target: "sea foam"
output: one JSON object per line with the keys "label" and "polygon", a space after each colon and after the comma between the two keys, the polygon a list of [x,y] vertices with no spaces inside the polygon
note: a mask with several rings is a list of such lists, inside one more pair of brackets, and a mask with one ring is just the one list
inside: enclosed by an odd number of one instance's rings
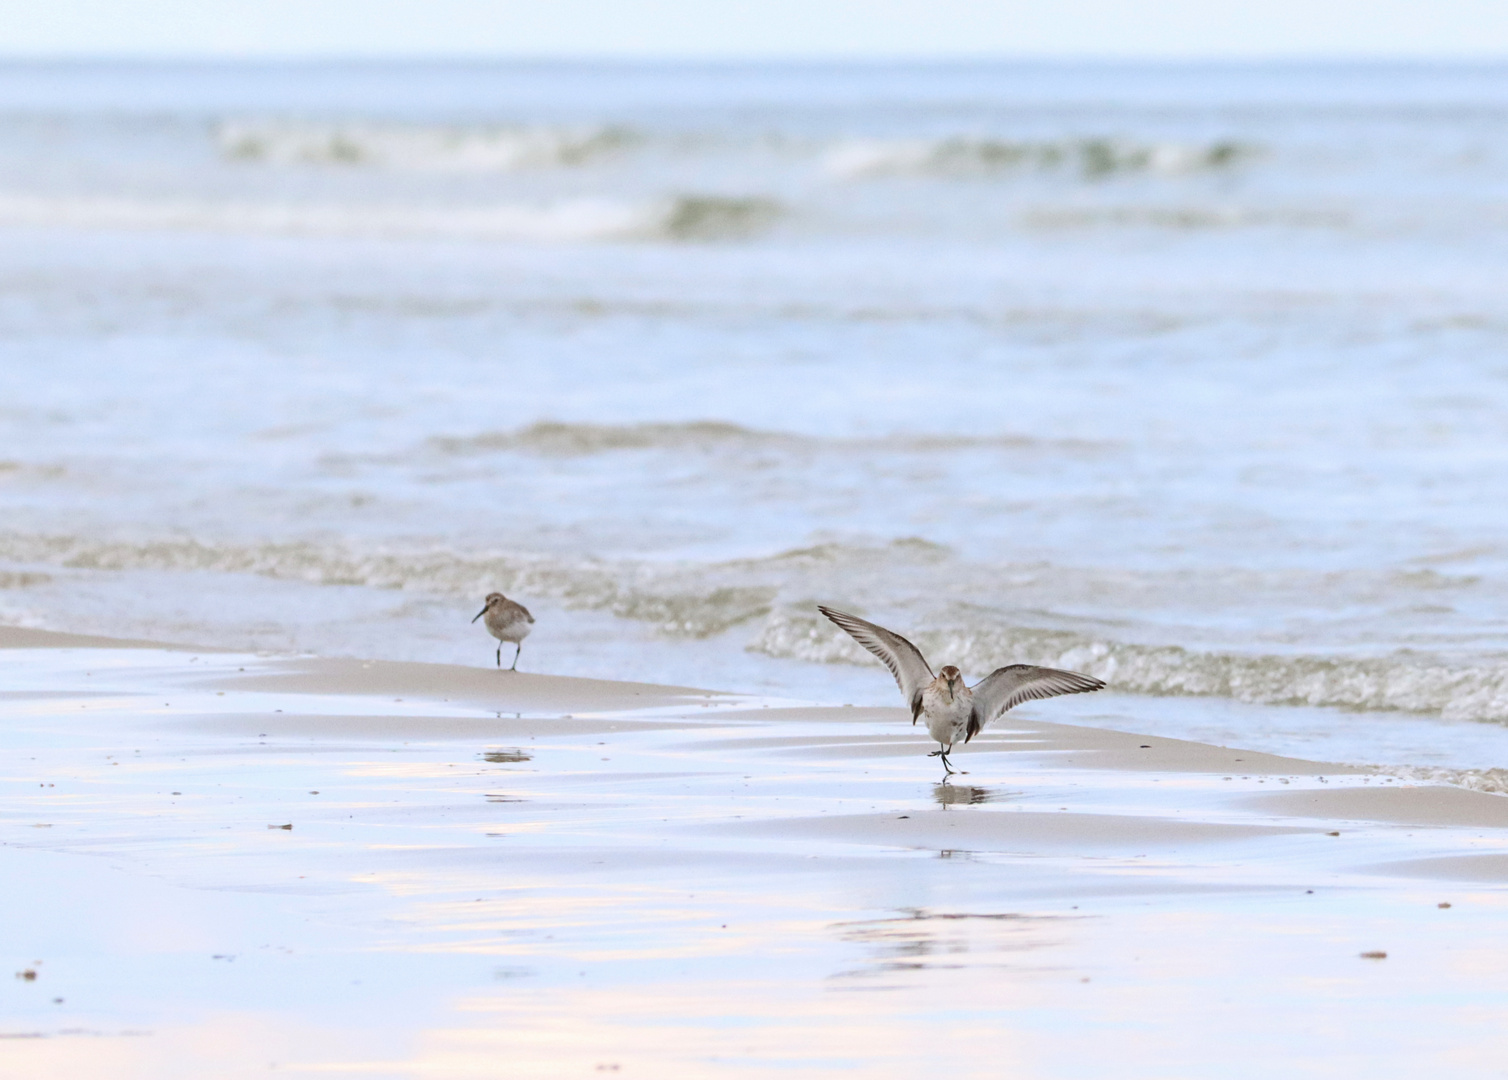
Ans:
{"label": "sea foam", "polygon": [[55,227],[83,230],[184,231],[328,238],[364,238],[542,242],[702,240],[742,237],[761,231],[780,216],[780,207],[771,200],[707,195],[686,195],[638,201],[578,197],[554,201],[459,205],[347,202],[331,203],[71,196],[0,195],[0,226]]}
{"label": "sea foam", "polygon": [[984,177],[1023,170],[1066,170],[1088,179],[1130,173],[1173,175],[1231,168],[1255,155],[1254,148],[1231,141],[1192,144],[1168,142],[1145,142],[1121,138],[1094,138],[1036,141],[1023,141],[955,136],[938,139],[865,139],[840,142],[825,153],[822,165],[827,174],[844,180],[893,175],[920,175],[945,178]]}
{"label": "sea foam", "polygon": [[479,127],[353,123],[319,123],[284,120],[235,120],[220,123],[214,135],[219,152],[228,160],[283,165],[293,164],[380,168],[438,172],[506,172],[520,169],[581,166],[636,145],[643,139],[629,129],[608,126],[564,127]]}
{"label": "sea foam", "polygon": [[[121,542],[67,536],[0,536],[0,559],[85,570],[247,573],[317,585],[359,586],[457,596],[482,595],[492,590],[557,600],[569,608],[601,611],[647,624],[669,636],[705,639],[748,627],[747,650],[783,660],[871,665],[872,657],[815,612],[817,598],[796,602],[790,590],[835,592],[859,575],[951,566],[948,550],[920,539],[899,540],[880,548],[835,544],[713,564],[662,563],[458,551],[446,548],[359,547],[311,542],[237,543],[168,539]],[[1243,652],[1124,640],[984,610],[974,612],[951,605],[924,619],[908,635],[927,655],[979,676],[1006,664],[1024,662],[1083,671],[1103,679],[1116,691],[1151,695],[1222,697],[1244,702],[1431,714],[1454,720],[1508,722],[1508,666],[1495,657],[1444,657],[1410,649],[1379,655]]]}

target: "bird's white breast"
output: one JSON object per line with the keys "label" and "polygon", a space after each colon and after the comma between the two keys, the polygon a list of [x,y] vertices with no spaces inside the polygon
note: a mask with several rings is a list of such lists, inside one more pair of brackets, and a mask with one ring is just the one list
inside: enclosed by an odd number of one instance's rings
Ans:
{"label": "bird's white breast", "polygon": [[972,692],[962,686],[957,693],[951,696],[935,685],[923,689],[922,700],[923,714],[928,731],[932,738],[942,744],[949,745],[963,740],[972,706]]}
{"label": "bird's white breast", "polygon": [[503,611],[489,611],[484,620],[488,630],[498,640],[513,643],[519,643],[530,633],[531,625],[527,619],[518,612],[505,610]]}

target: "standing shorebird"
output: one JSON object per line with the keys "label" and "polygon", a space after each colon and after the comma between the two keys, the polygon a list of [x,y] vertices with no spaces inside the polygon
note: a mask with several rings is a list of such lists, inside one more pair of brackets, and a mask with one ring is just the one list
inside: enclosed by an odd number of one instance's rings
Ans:
{"label": "standing shorebird", "polygon": [[887,665],[912,711],[913,723],[924,717],[929,734],[941,747],[927,756],[940,756],[947,775],[953,774],[948,756],[957,741],[969,742],[984,726],[1021,702],[1068,694],[1096,691],[1105,687],[1104,681],[1077,673],[1022,664],[1000,667],[971,688],[965,687],[960,669],[951,665],[942,667],[936,677],[918,649],[908,640],[884,628],[848,614],[820,606],[818,610]]}
{"label": "standing shorebird", "polygon": [[494,592],[485,597],[485,607],[473,618],[472,623],[485,616],[484,624],[489,633],[500,642],[497,651],[497,666],[501,668],[501,642],[514,643],[516,647],[515,657],[510,670],[515,670],[521,650],[521,642],[528,636],[535,620],[524,606],[506,598],[503,594]]}

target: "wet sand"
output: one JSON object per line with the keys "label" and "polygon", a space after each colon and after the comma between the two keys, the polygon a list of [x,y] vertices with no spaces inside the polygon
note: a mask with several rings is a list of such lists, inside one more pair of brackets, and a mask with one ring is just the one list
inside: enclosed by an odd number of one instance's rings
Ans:
{"label": "wet sand", "polygon": [[0,1074],[42,1077],[216,1077],[335,1074],[375,1077],[763,1076],[1174,1077],[1500,1075],[1508,1040],[1508,799],[1353,768],[1052,722],[1052,702],[1024,705],[954,759],[966,771],[947,784],[903,710],[790,705],[698,690],[430,665],[276,658],[0,629],[0,950],[18,977],[0,979]]}

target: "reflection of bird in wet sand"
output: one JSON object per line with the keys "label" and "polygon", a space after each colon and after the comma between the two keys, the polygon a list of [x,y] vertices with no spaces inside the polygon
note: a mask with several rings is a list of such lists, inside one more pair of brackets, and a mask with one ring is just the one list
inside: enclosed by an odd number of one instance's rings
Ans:
{"label": "reflection of bird in wet sand", "polygon": [[948,774],[953,773],[948,756],[957,741],[969,742],[984,726],[1021,702],[1067,694],[1097,691],[1106,685],[1101,680],[1082,674],[1022,664],[1000,667],[971,688],[965,687],[960,669],[951,665],[942,667],[936,677],[918,649],[908,640],[881,627],[854,616],[820,606],[818,610],[886,664],[895,677],[912,713],[913,723],[924,717],[928,731],[941,747],[928,756],[940,756]]}
{"label": "reflection of bird in wet sand", "polygon": [[987,789],[969,785],[954,785],[945,778],[944,781],[935,785],[933,794],[934,800],[946,810],[950,805],[978,805],[993,801],[998,797],[995,793]]}
{"label": "reflection of bird in wet sand", "polygon": [[497,667],[501,667],[501,642],[514,643],[516,647],[515,657],[510,670],[515,670],[521,650],[522,640],[528,636],[535,620],[524,606],[506,598],[503,594],[494,592],[485,597],[485,607],[470,621],[474,622],[485,616],[484,624],[490,634],[500,642],[497,651]]}

